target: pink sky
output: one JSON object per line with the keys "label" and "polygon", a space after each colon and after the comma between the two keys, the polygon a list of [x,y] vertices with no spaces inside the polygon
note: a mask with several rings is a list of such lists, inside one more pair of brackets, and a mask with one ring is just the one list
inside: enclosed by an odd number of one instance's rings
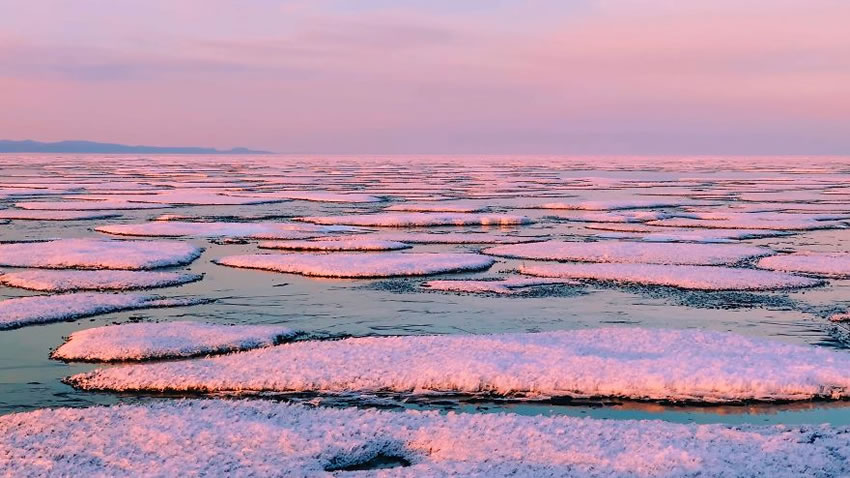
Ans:
{"label": "pink sky", "polygon": [[0,0],[0,138],[49,140],[76,139],[158,145],[245,146],[287,152],[398,153],[488,153],[765,154],[850,153],[850,2],[843,0],[640,1],[338,0],[226,2],[221,0],[32,2]]}

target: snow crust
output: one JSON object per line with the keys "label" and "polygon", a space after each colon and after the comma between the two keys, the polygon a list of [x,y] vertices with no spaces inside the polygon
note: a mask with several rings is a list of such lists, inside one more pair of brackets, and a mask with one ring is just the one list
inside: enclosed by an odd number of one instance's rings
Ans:
{"label": "snow crust", "polygon": [[531,224],[531,220],[524,216],[497,214],[446,213],[412,212],[408,213],[390,213],[362,214],[353,214],[341,216],[325,216],[303,217],[298,220],[317,224],[361,226],[372,227],[414,227],[447,226],[487,225],[491,226]]}
{"label": "snow crust", "polygon": [[796,272],[826,277],[841,278],[850,277],[850,253],[833,253],[800,252],[791,254],[781,255],[762,259],[756,264],[760,268],[790,272]]}
{"label": "snow crust", "polygon": [[0,301],[0,330],[53,322],[58,322],[125,310],[186,305],[191,305],[198,302],[190,299],[173,299],[136,293],[124,293],[120,294],[93,292],[77,292],[68,294],[33,296],[8,299]]}
{"label": "snow crust", "polygon": [[299,477],[333,476],[327,471],[365,463],[380,455],[405,458],[411,466],[359,472],[338,472],[337,476],[530,477],[550,478],[567,476],[576,478],[709,476],[760,476],[782,478],[805,476],[843,476],[850,472],[850,450],[847,427],[813,426],[694,425],[659,421],[605,420],[559,416],[550,417],[507,414],[441,414],[434,412],[318,408],[267,401],[185,400],[105,407],[47,409],[0,417],[0,472],[12,476],[127,476],[131,475]]}
{"label": "snow crust", "polygon": [[185,321],[157,323],[129,323],[99,327],[74,332],[65,343],[52,354],[52,358],[69,361],[135,361],[166,358],[187,357],[231,352],[271,346],[299,335],[298,331],[282,326],[248,325],[225,325]]}
{"label": "snow crust", "polygon": [[561,263],[557,264],[523,264],[519,269],[520,273],[542,277],[603,281],[628,284],[666,286],[684,289],[703,290],[769,290],[810,287],[821,285],[824,281],[778,272],[716,266],[673,265],[651,264],[585,263],[581,264]]}
{"label": "snow crust", "polygon": [[630,199],[628,200],[593,200],[570,202],[551,202],[540,205],[539,208],[546,209],[587,210],[597,211],[631,209],[662,208],[701,204],[689,199],[680,200],[664,199],[657,200],[645,199]]}
{"label": "snow crust", "polygon": [[171,206],[159,204],[153,204],[137,203],[120,200],[84,200],[82,201],[66,201],[48,202],[44,201],[22,202],[15,203],[16,207],[29,210],[60,211],[87,211],[110,210],[127,210],[150,209],[157,209]]}
{"label": "snow crust", "polygon": [[629,263],[709,265],[734,263],[750,258],[769,255],[773,253],[770,249],[754,246],[744,245],[673,243],[651,243],[616,241],[584,242],[570,242],[553,240],[543,242],[496,246],[481,251],[486,254],[503,257],[544,260]]}
{"label": "snow crust", "polygon": [[437,202],[419,203],[407,203],[395,204],[384,209],[386,211],[417,212],[439,212],[462,213],[475,213],[484,211],[488,208],[480,203],[472,203],[461,201],[435,201]]}
{"label": "snow crust", "polygon": [[202,275],[185,273],[169,272],[110,270],[24,270],[0,274],[0,284],[7,286],[39,291],[56,292],[62,292],[84,290],[126,290],[165,287],[183,284],[203,279]]}
{"label": "snow crust", "polygon": [[70,377],[67,381],[77,388],[118,391],[200,391],[363,393],[438,394],[443,393],[480,394],[537,399],[555,397],[614,397],[634,399],[711,402],[831,399],[850,397],[850,354],[821,347],[794,345],[731,334],[704,331],[627,328],[604,328],[554,332],[474,335],[372,337],[327,341],[298,342],[234,355],[180,362],[145,364],[99,369]]}
{"label": "snow crust", "polygon": [[18,267],[102,269],[152,269],[162,267],[182,265],[190,263],[200,256],[203,250],[190,244],[174,241],[127,241],[92,239],[58,239],[53,241],[0,244],[0,266]]}
{"label": "snow crust", "polygon": [[364,476],[563,477],[588,478],[678,476],[767,476],[780,478],[804,476],[841,476],[850,472],[847,429],[827,426],[742,426],[678,424],[657,421],[621,421],[566,417],[521,416],[510,414],[440,414],[433,412],[316,408],[265,401],[189,400],[106,407],[48,409],[0,417],[0,456],[5,457],[2,471],[11,476],[116,476],[139,475],[202,476],[332,476],[326,471],[364,463],[380,455],[398,456],[410,462],[410,466],[356,473],[339,472],[339,476]]}
{"label": "snow crust", "polygon": [[345,253],[325,254],[296,253],[292,254],[266,254],[227,256],[217,260],[218,264],[235,267],[258,269],[311,276],[343,278],[365,278],[425,275],[450,272],[483,270],[488,268],[494,263],[493,259],[475,254],[449,253],[377,253],[371,254]]}
{"label": "snow crust", "polygon": [[364,237],[363,238],[314,240],[290,241],[272,241],[262,242],[258,244],[258,248],[271,249],[294,250],[329,251],[388,251],[406,249],[411,248],[411,246],[402,242],[376,239],[371,239]]}
{"label": "snow crust", "polygon": [[357,238],[385,240],[416,244],[509,244],[541,241],[540,237],[518,236],[501,235],[481,232],[412,232],[379,231],[375,233],[346,236],[351,239]]}

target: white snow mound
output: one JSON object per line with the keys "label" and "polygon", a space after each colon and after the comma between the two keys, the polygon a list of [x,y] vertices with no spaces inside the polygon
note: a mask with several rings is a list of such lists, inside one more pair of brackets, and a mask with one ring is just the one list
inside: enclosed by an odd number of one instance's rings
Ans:
{"label": "white snow mound", "polygon": [[99,269],[148,269],[189,264],[200,256],[203,250],[190,244],[174,241],[129,241],[86,239],[60,239],[51,241],[0,244],[0,266],[15,267]]}
{"label": "white snow mound", "polygon": [[773,253],[770,249],[746,245],[707,244],[697,243],[655,243],[612,241],[587,242],[554,241],[499,246],[483,249],[483,253],[496,256],[526,259],[592,262],[707,265],[735,263],[750,258],[769,255]]}
{"label": "white snow mound", "polygon": [[93,328],[74,332],[65,343],[54,352],[51,357],[56,359],[74,361],[131,361],[166,358],[187,357],[218,353],[223,353],[271,346],[296,336],[300,332],[281,326],[247,325],[233,326],[185,321],[158,323],[130,323]]}
{"label": "white snow mound", "polygon": [[751,269],[710,266],[644,264],[590,263],[577,264],[561,263],[559,264],[524,264],[519,269],[520,273],[541,277],[602,281],[628,284],[665,286],[695,290],[770,290],[811,287],[819,285],[824,281],[784,273]]}
{"label": "white snow mound", "polygon": [[67,381],[78,388],[117,391],[281,392],[360,393],[385,392],[427,394],[453,393],[539,399],[554,397],[616,397],[632,399],[713,402],[830,399],[850,397],[850,354],[826,348],[788,344],[731,334],[702,331],[625,328],[604,328],[557,332],[472,335],[376,337],[294,343],[221,357],[180,362],[104,368],[70,377]]}
{"label": "white snow mound", "polygon": [[216,260],[219,265],[257,269],[313,276],[343,278],[367,278],[424,275],[462,271],[474,271],[487,269],[494,263],[493,259],[475,254],[449,253],[384,253],[364,254],[352,253],[322,254],[297,253],[293,254],[264,254],[229,256]]}
{"label": "white snow mound", "polygon": [[578,478],[708,476],[765,476],[783,478],[806,476],[843,476],[850,473],[850,446],[847,439],[848,429],[828,426],[779,426],[677,424],[661,421],[601,420],[560,416],[523,416],[512,414],[465,414],[410,411],[402,412],[300,406],[268,401],[181,400],[106,407],[45,409],[0,417],[0,472],[10,476],[129,476],[133,475],[298,477],[330,476],[332,471],[364,465],[379,457],[391,457],[410,466],[349,473],[350,476],[517,477],[573,477]]}

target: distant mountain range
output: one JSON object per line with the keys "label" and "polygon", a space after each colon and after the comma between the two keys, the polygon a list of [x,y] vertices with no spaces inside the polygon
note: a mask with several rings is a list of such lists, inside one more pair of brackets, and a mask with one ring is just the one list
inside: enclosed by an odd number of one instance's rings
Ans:
{"label": "distant mountain range", "polygon": [[41,142],[29,140],[18,141],[12,140],[0,140],[0,153],[91,153],[118,154],[122,153],[137,154],[271,154],[267,151],[253,150],[239,147],[228,150],[221,150],[213,148],[197,147],[166,147],[104,143],[85,141],[75,141]]}

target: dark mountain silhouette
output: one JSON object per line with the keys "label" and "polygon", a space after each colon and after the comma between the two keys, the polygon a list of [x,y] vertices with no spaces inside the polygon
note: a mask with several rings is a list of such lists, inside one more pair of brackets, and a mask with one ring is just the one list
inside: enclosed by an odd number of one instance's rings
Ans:
{"label": "dark mountain silhouette", "polygon": [[149,154],[270,154],[270,152],[237,147],[229,150],[221,150],[213,148],[199,147],[165,147],[92,142],[88,141],[75,141],[41,142],[29,140],[18,141],[12,140],[0,140],[0,153],[103,153],[108,154],[112,153]]}

